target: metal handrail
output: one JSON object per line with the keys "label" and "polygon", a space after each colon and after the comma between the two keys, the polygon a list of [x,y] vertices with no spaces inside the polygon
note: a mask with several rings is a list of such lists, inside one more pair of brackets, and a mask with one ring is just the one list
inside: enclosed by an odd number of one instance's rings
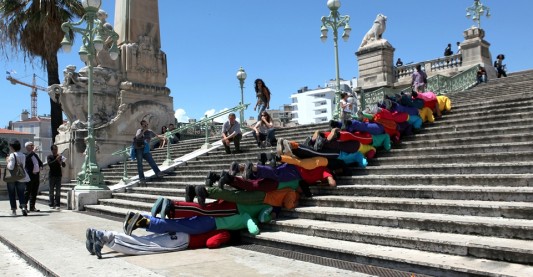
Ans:
{"label": "metal handrail", "polygon": [[[431,91],[440,94],[445,94],[453,92],[463,91],[469,89],[477,84],[477,75],[478,65],[475,65],[460,73],[450,77],[438,74],[428,78],[427,91]],[[361,96],[361,106],[363,111],[368,105],[374,105],[381,101],[385,95],[390,96],[404,90],[407,87],[397,88],[382,87],[370,92],[363,92]]]}
{"label": "metal handrail", "polygon": [[[211,116],[205,118],[201,120],[173,130],[171,131],[167,131],[164,135],[167,139],[180,132],[189,128],[204,124],[209,123],[216,118],[229,113],[238,111],[246,109],[251,104],[239,104],[239,105]],[[118,150],[112,153],[112,155],[124,155],[128,156],[131,150],[131,146]],[[151,141],[156,142],[160,141],[160,138],[155,138]]]}

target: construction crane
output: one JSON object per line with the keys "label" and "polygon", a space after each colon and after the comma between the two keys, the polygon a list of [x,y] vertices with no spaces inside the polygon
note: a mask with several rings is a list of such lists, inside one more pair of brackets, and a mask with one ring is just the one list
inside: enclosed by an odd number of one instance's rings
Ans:
{"label": "construction crane", "polygon": [[43,87],[36,84],[36,74],[33,74],[33,77],[32,84],[29,84],[25,82],[19,80],[11,76],[9,72],[7,72],[8,74],[9,75],[5,78],[9,81],[14,85],[18,84],[26,86],[31,88],[32,89],[31,96],[31,117],[37,117],[37,90],[46,91],[47,91],[47,89]]}

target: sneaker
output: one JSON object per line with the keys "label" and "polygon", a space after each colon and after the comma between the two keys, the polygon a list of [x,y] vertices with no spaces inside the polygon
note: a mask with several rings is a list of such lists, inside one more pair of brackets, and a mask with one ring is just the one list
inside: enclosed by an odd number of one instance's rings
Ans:
{"label": "sneaker", "polygon": [[170,213],[170,209],[171,211],[172,205],[170,199],[164,198],[164,201],[163,201],[160,213],[161,218],[165,219],[165,216],[170,219],[171,218]]}
{"label": "sneaker", "polygon": [[239,149],[237,149],[231,152],[233,154],[238,154],[243,153],[243,151]]}
{"label": "sneaker", "polygon": [[206,177],[205,184],[206,186],[211,187],[212,187],[214,183],[218,181],[220,179],[220,175],[211,171],[210,171]]}
{"label": "sneaker", "polygon": [[157,172],[157,176],[156,174],[157,178],[162,178],[167,175],[163,172],[159,172],[158,174]]}
{"label": "sneaker", "polygon": [[195,186],[191,185],[187,185],[185,189],[185,201],[188,202],[194,202],[194,198],[196,197]]}
{"label": "sneaker", "polygon": [[126,233],[127,235],[131,235],[132,231],[138,228],[143,228],[148,227],[148,220],[139,213],[135,213],[133,217],[129,220],[126,229]]}
{"label": "sneaker", "polygon": [[204,205],[205,207],[205,201],[207,197],[208,196],[207,191],[204,186],[196,186],[195,189],[197,200],[199,205],[203,207]]}
{"label": "sneaker", "polygon": [[230,164],[230,167],[228,173],[229,175],[234,176],[238,173],[240,172],[240,166],[238,162],[234,161]]}
{"label": "sneaker", "polygon": [[293,157],[294,157],[294,156],[291,149],[290,142],[287,140],[283,140],[282,145],[283,143],[283,154],[286,155]]}
{"label": "sneaker", "polygon": [[259,153],[258,156],[258,161],[261,165],[265,165],[268,160],[267,155],[267,153]]}
{"label": "sneaker", "polygon": [[93,230],[92,235],[93,246],[93,250],[94,254],[99,258],[97,259],[101,259],[102,257],[101,251],[105,243],[103,236],[103,232],[98,230]]}
{"label": "sneaker", "polygon": [[276,153],[281,156],[282,154],[283,156],[284,147],[284,143],[282,143],[286,140],[284,139],[279,139],[276,147]]}
{"label": "sneaker", "polygon": [[40,210],[35,208],[36,207],[32,207],[28,210],[31,212],[40,212]]}
{"label": "sneaker", "polygon": [[259,222],[263,223],[267,223],[271,221],[272,220],[271,215],[270,215],[274,207],[270,206],[266,208],[262,209],[258,217],[259,218]]}
{"label": "sneaker", "polygon": [[23,208],[22,211],[23,216],[27,216],[28,214],[28,212],[26,208]]}
{"label": "sneaker", "polygon": [[135,215],[135,213],[131,211],[128,211],[126,214],[125,218],[123,222],[123,229],[124,233],[127,233],[127,229],[128,223],[132,220]]}
{"label": "sneaker", "polygon": [[[160,212],[162,208],[162,206],[164,199],[163,197],[159,196],[154,203],[151,209],[151,215],[154,217],[156,217]],[[161,217],[163,218],[164,216],[162,215]]]}
{"label": "sneaker", "polygon": [[16,210],[12,210],[11,214],[12,216],[16,216],[17,215]]}
{"label": "sneaker", "polygon": [[338,122],[334,120],[330,120],[329,122],[329,126],[333,129],[334,128],[338,128],[339,126],[338,127]]}
{"label": "sneaker", "polygon": [[228,172],[223,171],[221,174],[221,178],[219,179],[218,184],[220,189],[224,189],[224,185],[229,184],[231,184],[233,181],[234,176],[229,175]]}
{"label": "sneaker", "polygon": [[253,163],[251,162],[247,162],[249,163],[246,163],[244,171],[243,179],[248,180],[252,179],[253,175],[253,170],[252,172],[253,167]]}
{"label": "sneaker", "polygon": [[144,179],[140,179],[138,184],[141,185],[146,185],[146,180]]}
{"label": "sneaker", "polygon": [[93,232],[96,230],[92,228],[87,228],[86,231],[86,248],[89,252],[91,255],[95,255],[94,248]]}
{"label": "sneaker", "polygon": [[56,210],[60,210],[60,206],[59,205],[55,207]]}

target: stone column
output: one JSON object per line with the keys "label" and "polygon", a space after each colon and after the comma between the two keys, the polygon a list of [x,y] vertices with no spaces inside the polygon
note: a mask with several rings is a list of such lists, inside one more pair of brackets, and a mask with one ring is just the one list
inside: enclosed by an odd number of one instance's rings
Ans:
{"label": "stone column", "polygon": [[484,40],[485,34],[484,30],[476,27],[472,27],[464,31],[463,35],[464,35],[465,40],[460,44],[463,61],[460,70],[462,71],[467,69],[473,66],[481,64],[485,67],[489,80],[496,78],[496,71],[492,64],[493,62],[491,54],[489,50],[490,45],[491,44]]}
{"label": "stone column", "polygon": [[359,86],[366,90],[377,87],[388,86],[393,86],[394,82],[393,67],[393,59],[395,50],[389,42],[383,38],[374,42],[368,44],[361,48],[355,53],[358,59],[359,73],[359,77],[358,82]]}

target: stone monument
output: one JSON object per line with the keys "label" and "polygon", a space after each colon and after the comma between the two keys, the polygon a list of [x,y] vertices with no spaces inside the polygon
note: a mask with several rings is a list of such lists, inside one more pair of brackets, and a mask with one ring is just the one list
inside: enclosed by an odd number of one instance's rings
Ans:
{"label": "stone monument", "polygon": [[359,73],[359,85],[365,89],[370,89],[375,87],[392,86],[394,83],[393,66],[394,49],[390,43],[385,39],[382,36],[386,28],[386,23],[387,17],[381,14],[378,14],[371,28],[365,35],[357,52],[355,53],[358,59]]}
{"label": "stone monument", "polygon": [[[158,0],[117,0],[115,6],[115,30],[119,36],[120,57],[114,62],[110,57],[106,47],[96,55],[93,77],[94,111],[94,131],[96,139],[97,163],[101,168],[124,159],[119,156],[113,156],[112,153],[131,143],[133,137],[142,119],[147,120],[153,130],[159,130],[161,126],[174,122],[173,100],[170,96],[170,89],[166,87],[167,70],[166,55],[161,49],[158,9]],[[68,167],[64,172],[64,181],[73,180],[81,168],[84,161],[85,140],[87,133],[87,66],[76,72],[76,66],[70,65],[64,71],[64,80],[62,84],[51,86],[49,92],[51,98],[61,103],[68,122],[61,126],[56,141],[60,151],[68,158]],[[104,27],[113,28],[110,24],[105,22],[107,15],[104,11],[99,11],[98,18],[104,23]]]}
{"label": "stone monument", "polygon": [[491,44],[484,40],[485,35],[485,31],[482,29],[474,26],[462,32],[465,40],[460,44],[462,56],[462,66],[459,70],[463,70],[471,67],[475,65],[483,64],[487,73],[489,80],[497,78],[496,71],[492,64],[493,62],[491,54],[489,48]]}

